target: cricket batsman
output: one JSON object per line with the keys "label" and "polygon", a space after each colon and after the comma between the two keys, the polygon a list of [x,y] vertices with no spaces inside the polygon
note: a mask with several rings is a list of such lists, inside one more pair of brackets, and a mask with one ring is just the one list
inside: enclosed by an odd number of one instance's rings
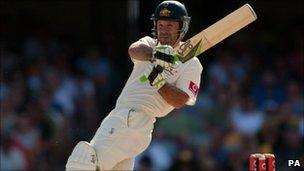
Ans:
{"label": "cricket batsman", "polygon": [[[184,5],[176,1],[164,1],[157,6],[154,13],[151,18],[154,24],[152,31],[154,38],[147,36],[142,38],[130,45],[129,50],[129,55],[134,65],[132,72],[116,103],[115,107],[102,122],[93,138],[90,142],[80,141],[74,148],[68,159],[65,170],[133,170],[135,157],[146,149],[151,141],[153,128],[156,118],[164,117],[175,108],[178,109],[186,105],[194,105],[198,94],[202,70],[202,66],[197,57],[192,58],[184,63],[179,62],[174,59],[173,52],[173,48],[181,44],[181,40],[185,35],[189,26],[190,18]],[[140,81],[141,76],[146,74],[148,79],[144,82]]]}

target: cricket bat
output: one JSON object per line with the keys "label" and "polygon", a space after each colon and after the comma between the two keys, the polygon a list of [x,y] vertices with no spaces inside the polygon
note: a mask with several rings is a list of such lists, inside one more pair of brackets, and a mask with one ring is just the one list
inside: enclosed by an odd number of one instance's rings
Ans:
{"label": "cricket bat", "polygon": [[[180,61],[184,63],[194,57],[199,55],[215,45],[239,30],[251,23],[257,19],[257,17],[254,11],[251,6],[247,3],[215,23],[178,46],[174,48],[174,56],[176,61]],[[140,78],[141,83],[147,81],[147,77],[145,75]]]}
{"label": "cricket bat", "polygon": [[193,57],[199,55],[210,48],[241,29],[257,19],[255,12],[249,4],[246,4],[241,7],[223,18],[207,28],[194,36],[175,48],[174,49],[175,54],[179,59],[183,63],[187,61]]}

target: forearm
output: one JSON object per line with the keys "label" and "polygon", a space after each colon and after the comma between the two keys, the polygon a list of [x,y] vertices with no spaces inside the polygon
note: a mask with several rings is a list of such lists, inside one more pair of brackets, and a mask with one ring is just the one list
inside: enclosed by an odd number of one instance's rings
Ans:
{"label": "forearm", "polygon": [[130,46],[128,51],[131,58],[142,61],[146,61],[151,60],[152,56],[153,50],[152,48],[144,44],[139,42],[136,42],[134,43]]}
{"label": "forearm", "polygon": [[158,90],[159,93],[166,102],[172,106],[178,109],[185,105],[186,102],[188,101],[189,97],[185,92],[174,86],[168,83],[164,83],[166,84]]}

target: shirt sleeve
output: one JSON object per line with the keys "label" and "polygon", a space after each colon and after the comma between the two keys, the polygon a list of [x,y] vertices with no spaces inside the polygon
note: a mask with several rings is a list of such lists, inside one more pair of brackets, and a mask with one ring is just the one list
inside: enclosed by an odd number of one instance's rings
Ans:
{"label": "shirt sleeve", "polygon": [[197,58],[194,58],[190,61],[188,61],[189,63],[182,72],[179,78],[176,83],[176,87],[180,89],[188,94],[190,98],[189,99],[186,103],[188,105],[194,105],[196,101],[196,100],[199,90],[201,75],[203,68],[200,62]]}
{"label": "shirt sleeve", "polygon": [[[148,36],[144,36],[146,37],[141,37],[143,38],[139,39],[139,41],[152,48],[154,48],[156,44],[156,40]],[[134,64],[137,63],[135,64],[139,63],[143,62],[132,58],[131,59]]]}
{"label": "shirt sleeve", "polygon": [[156,43],[156,40],[148,36],[146,36],[140,39],[139,40],[139,41],[144,43],[146,45],[152,48],[154,48]]}

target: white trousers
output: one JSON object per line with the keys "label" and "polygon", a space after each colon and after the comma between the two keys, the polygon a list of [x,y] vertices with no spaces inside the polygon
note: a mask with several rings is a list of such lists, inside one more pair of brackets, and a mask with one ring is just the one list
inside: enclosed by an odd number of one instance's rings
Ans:
{"label": "white trousers", "polygon": [[132,170],[134,166],[134,160],[135,156],[139,154],[145,150],[151,142],[153,126],[154,126],[155,118],[148,115],[135,109],[127,108],[123,108],[119,109],[114,109],[102,122],[91,142],[90,142],[96,151],[98,160],[98,166],[100,170]]}

